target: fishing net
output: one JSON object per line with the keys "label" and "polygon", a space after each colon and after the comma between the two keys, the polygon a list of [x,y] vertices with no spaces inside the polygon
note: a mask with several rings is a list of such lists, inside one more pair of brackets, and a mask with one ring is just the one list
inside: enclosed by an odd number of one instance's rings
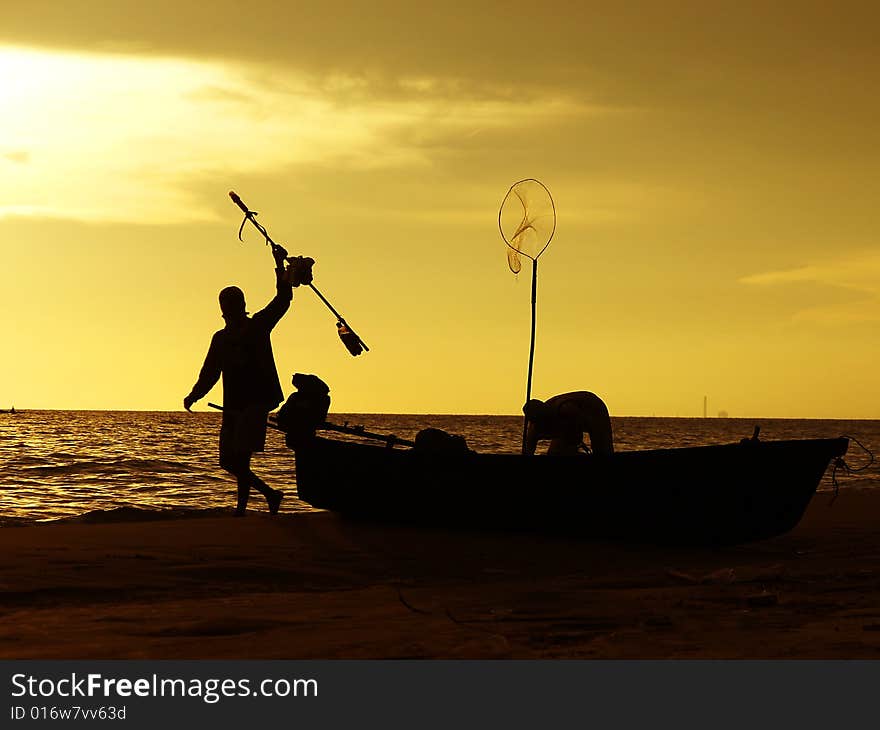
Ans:
{"label": "fishing net", "polygon": [[509,190],[502,203],[499,213],[499,230],[508,247],[507,255],[509,267],[514,274],[519,273],[522,267],[520,255],[536,261],[549,244],[554,234],[556,225],[556,216],[554,203],[549,191],[542,183],[535,179],[525,179],[514,184]]}

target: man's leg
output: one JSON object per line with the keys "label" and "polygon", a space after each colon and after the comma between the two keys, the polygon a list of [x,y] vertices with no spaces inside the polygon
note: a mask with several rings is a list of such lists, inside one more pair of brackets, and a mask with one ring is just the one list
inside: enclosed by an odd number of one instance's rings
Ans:
{"label": "man's leg", "polygon": [[238,479],[239,491],[239,505],[237,510],[243,514],[247,503],[251,485],[265,497],[271,514],[277,514],[283,496],[283,492],[279,490],[275,490],[271,488],[251,471],[248,469],[247,473]]}
{"label": "man's leg", "polygon": [[255,488],[266,500],[272,514],[277,513],[283,493],[272,489],[256,475],[250,468],[251,453],[242,456],[239,469],[236,474],[238,487],[238,495],[237,512],[243,514],[247,506],[251,487]]}
{"label": "man's leg", "polygon": [[234,464],[235,471],[233,472],[237,480],[237,503],[236,514],[243,515],[247,507],[250,491],[252,487],[265,497],[271,513],[276,515],[284,492],[272,489],[257,476],[253,472],[250,468],[251,453],[239,455]]}
{"label": "man's leg", "polygon": [[253,451],[262,451],[265,443],[266,413],[258,409],[251,409],[237,412],[224,411],[224,423],[221,431],[220,448],[221,466],[237,478],[237,515],[244,515],[246,508],[252,486],[265,497],[271,514],[277,514],[284,493],[279,490],[273,490],[252,472],[250,465]]}
{"label": "man's leg", "polygon": [[273,490],[251,471],[249,471],[250,481],[251,479],[251,485],[265,497],[269,500],[276,490]]}
{"label": "man's leg", "polygon": [[[250,453],[264,451],[267,426],[267,412],[264,408],[254,407],[246,410],[242,425],[241,435],[247,444]],[[283,496],[283,492],[271,488],[267,485],[249,469],[250,479],[250,484],[266,498],[270,514],[277,514]]]}
{"label": "man's leg", "polygon": [[270,514],[274,515],[278,513],[279,508],[284,495],[283,491],[271,489],[254,474],[255,486],[263,495],[266,498]]}
{"label": "man's leg", "polygon": [[223,468],[235,476],[237,483],[237,497],[236,514],[240,516],[244,514],[247,506],[252,482],[252,473],[249,468],[251,455],[248,453],[236,453],[232,454],[227,454],[223,464]]}
{"label": "man's leg", "polygon": [[219,445],[219,465],[226,471],[236,477],[237,485],[237,505],[235,515],[243,516],[247,505],[250,489],[249,471],[250,453],[241,450],[238,445],[236,436],[241,413],[227,408],[223,413],[223,420],[220,432]]}
{"label": "man's leg", "polygon": [[251,484],[249,464],[250,460],[250,453],[241,458],[240,465],[235,474],[237,481],[237,500],[236,513],[242,515],[245,513],[249,497]]}

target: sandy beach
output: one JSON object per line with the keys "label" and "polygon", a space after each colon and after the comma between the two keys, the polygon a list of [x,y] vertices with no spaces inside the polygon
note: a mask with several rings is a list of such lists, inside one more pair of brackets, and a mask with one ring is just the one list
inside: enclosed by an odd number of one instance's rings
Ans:
{"label": "sandy beach", "polygon": [[0,530],[0,655],[4,658],[191,658],[874,658],[880,656],[880,492],[844,491],[830,508],[830,494],[817,494],[800,526],[786,536],[754,544],[712,550],[623,545],[538,535],[452,532],[351,522],[325,512],[272,517],[255,513],[243,519],[217,517],[122,523],[45,525]]}

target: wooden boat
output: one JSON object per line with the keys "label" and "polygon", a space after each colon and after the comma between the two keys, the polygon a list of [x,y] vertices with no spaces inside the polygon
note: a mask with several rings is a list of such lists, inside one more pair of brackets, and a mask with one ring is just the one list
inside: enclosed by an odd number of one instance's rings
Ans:
{"label": "wooden boat", "polygon": [[728,445],[620,452],[610,457],[459,453],[430,453],[314,436],[293,444],[299,498],[313,506],[353,517],[408,523],[479,528],[551,531],[631,541],[682,544],[732,544],[768,538],[787,532],[799,522],[832,458],[844,456],[849,444],[847,438],[777,441],[761,441],[755,438]]}

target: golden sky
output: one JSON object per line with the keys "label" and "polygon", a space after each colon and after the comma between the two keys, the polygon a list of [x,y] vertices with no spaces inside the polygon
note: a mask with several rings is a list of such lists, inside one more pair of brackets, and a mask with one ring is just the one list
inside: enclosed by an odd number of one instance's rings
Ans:
{"label": "golden sky", "polygon": [[176,409],[190,389],[220,318],[215,294],[228,283],[241,285],[254,312],[273,296],[272,259],[253,230],[237,243],[239,217],[226,192],[235,189],[290,252],[315,257],[315,282],[372,348],[364,357],[351,358],[336,337],[333,317],[309,291],[301,290],[272,338],[283,385],[294,371],[317,373],[331,385],[334,410],[355,412],[518,413],[524,397],[529,335],[529,269],[511,275],[497,227],[498,206],[513,181],[536,176],[552,190],[558,213],[556,236],[540,262],[534,396],[588,388],[605,398],[613,415],[701,415],[703,400],[733,416],[880,418],[880,247],[877,206],[880,189],[880,54],[876,36],[880,12],[866,3],[566,2],[451,3],[223,0],[208,3],[0,0],[0,314],[3,324],[0,408]]}

